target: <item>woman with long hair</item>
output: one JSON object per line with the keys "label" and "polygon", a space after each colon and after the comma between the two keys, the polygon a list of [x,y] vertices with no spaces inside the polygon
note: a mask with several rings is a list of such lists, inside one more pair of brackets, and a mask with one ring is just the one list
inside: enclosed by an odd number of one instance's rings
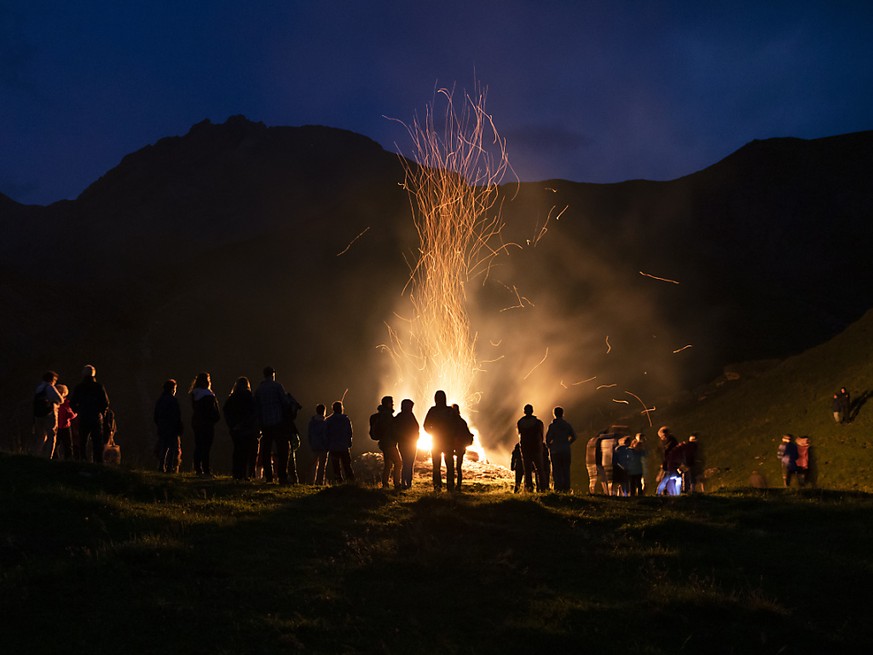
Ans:
{"label": "woman with long hair", "polygon": [[249,378],[240,376],[235,383],[223,406],[224,417],[230,432],[233,444],[232,467],[232,474],[234,479],[243,480],[254,477],[257,454],[259,432],[257,425],[254,397],[252,393]]}

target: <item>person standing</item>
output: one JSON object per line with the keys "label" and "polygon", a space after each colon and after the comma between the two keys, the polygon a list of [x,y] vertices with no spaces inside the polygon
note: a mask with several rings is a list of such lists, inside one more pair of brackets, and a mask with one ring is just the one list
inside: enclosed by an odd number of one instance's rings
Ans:
{"label": "person standing", "polygon": [[678,468],[682,461],[680,457],[674,452],[678,447],[678,441],[667,426],[662,426],[658,432],[659,439],[661,443],[663,451],[663,455],[659,483],[656,491],[656,495],[680,495],[681,478]]}
{"label": "person standing", "polygon": [[71,408],[69,400],[69,391],[67,386],[59,383],[56,387],[63,401],[58,407],[58,423],[56,443],[56,447],[52,455],[52,459],[59,459],[60,457],[58,450],[63,450],[63,456],[65,460],[69,460],[73,459],[72,421],[76,419],[77,414]]}
{"label": "person standing", "polygon": [[701,448],[698,434],[692,433],[689,438],[684,447],[685,466],[687,467],[685,474],[685,485],[687,493],[703,493],[705,490],[705,463],[703,450]]}
{"label": "person standing", "polygon": [[420,434],[420,426],[413,412],[414,402],[410,399],[404,399],[401,403],[401,411],[394,417],[394,428],[400,454],[402,460],[401,487],[408,490],[412,485],[415,459],[417,454],[417,444]]}
{"label": "person standing", "polygon": [[42,381],[36,386],[33,402],[33,454],[37,456],[46,456],[51,459],[55,450],[58,426],[58,408],[64,402],[62,397],[55,385],[58,379],[58,374],[52,370],[43,374]]}
{"label": "person standing", "polygon": [[370,416],[370,435],[372,439],[376,440],[383,455],[383,466],[381,484],[382,488],[389,488],[389,480],[393,478],[394,489],[399,489],[401,485],[401,474],[402,460],[399,450],[394,428],[394,402],[392,396],[384,396],[381,401],[376,413]]}
{"label": "person standing", "polygon": [[158,442],[156,450],[158,461],[158,471],[166,473],[178,473],[181,465],[181,437],[184,431],[179,402],[176,396],[177,390],[177,383],[175,379],[169,379],[164,382],[161,394],[155,405],[153,416],[157,428]]}
{"label": "person standing", "polygon": [[571,488],[570,476],[571,466],[571,445],[576,441],[577,436],[572,425],[564,419],[564,409],[559,406],[553,409],[554,420],[550,424],[546,436],[546,443],[548,447],[551,459],[555,491],[568,492]]}
{"label": "person standing", "polygon": [[[287,420],[287,413],[291,403],[291,398],[282,385],[276,381],[276,372],[272,367],[268,366],[263,369],[263,378],[254,395],[258,425],[261,432],[260,446],[258,455],[263,471],[264,480],[268,483],[272,482],[275,476],[280,484],[288,484],[288,463],[290,447],[290,438]],[[274,463],[272,452],[275,445],[276,453]]]}
{"label": "person standing", "polygon": [[244,376],[238,378],[223,406],[223,410],[225,421],[228,427],[233,445],[232,462],[232,477],[237,480],[246,480],[254,476],[258,444],[258,432],[255,402],[249,379]]}
{"label": "person standing", "polygon": [[839,394],[839,401],[841,418],[840,422],[847,425],[851,420],[851,401],[850,394],[846,387],[841,387]]}
{"label": "person standing", "polygon": [[87,459],[87,447],[90,439],[93,459],[95,463],[103,463],[103,454],[105,444],[103,434],[103,417],[109,406],[109,400],[108,395],[103,385],[96,380],[96,368],[91,365],[86,365],[83,370],[83,379],[75,388],[71,396],[70,407],[78,414],[79,428],[79,446],[83,459]]}
{"label": "person standing", "polygon": [[446,473],[446,487],[448,491],[454,491],[454,440],[455,422],[452,409],[447,405],[446,394],[444,390],[438,390],[434,396],[434,404],[427,412],[424,422],[424,428],[432,438],[432,444],[433,486],[435,491],[440,491],[442,487],[442,463],[445,459]]}
{"label": "person standing", "polygon": [[798,454],[796,461],[796,476],[801,487],[806,486],[811,480],[809,472],[811,467],[811,446],[809,436],[802,436],[797,438],[796,443]]}
{"label": "person standing", "polygon": [[785,434],[782,438],[781,442],[777,450],[777,456],[780,461],[782,471],[783,483],[785,488],[790,487],[792,479],[797,471],[798,449],[792,434]]}
{"label": "person standing", "polygon": [[307,432],[308,444],[313,454],[313,458],[307,478],[313,484],[319,486],[324,485],[326,463],[328,455],[328,451],[325,433],[325,418],[326,408],[324,404],[317,404],[315,410],[315,414],[310,419]]}
{"label": "person standing", "polygon": [[600,435],[599,434],[590,438],[586,444],[586,468],[589,479],[589,484],[588,495],[595,495],[597,488],[597,484],[599,477],[599,465],[598,460],[599,446],[598,448]]}
{"label": "person standing", "polygon": [[[524,469],[524,476],[525,488],[529,493],[534,490],[533,476],[536,472],[539,481],[541,481],[542,467],[542,452],[544,444],[544,424],[533,413],[533,405],[527,404],[523,407],[524,415],[517,421],[517,428],[522,455],[522,461]],[[541,482],[538,486],[538,491],[544,491]]]}
{"label": "person standing", "polygon": [[215,424],[220,420],[220,413],[218,401],[211,387],[211,375],[207,372],[200,372],[192,382],[189,392],[191,396],[193,413],[192,418],[192,427],[194,434],[193,464],[196,474],[205,477],[211,477],[210,454],[214,439]]}
{"label": "person standing", "polygon": [[832,401],[832,410],[834,421],[838,424],[843,423],[842,409],[842,405],[840,397],[838,393],[834,393]]}
{"label": "person standing", "polygon": [[474,436],[470,430],[467,421],[460,415],[460,409],[458,404],[451,405],[455,423],[454,432],[454,452],[456,475],[456,488],[460,490],[462,482],[462,467],[466,450],[473,442]]}
{"label": "person standing", "polygon": [[645,457],[644,435],[638,432],[631,444],[628,459],[628,464],[627,471],[629,486],[629,492],[630,496],[641,496],[644,492],[643,480]]}
{"label": "person standing", "polygon": [[336,483],[351,482],[355,481],[355,476],[352,465],[350,451],[353,440],[353,427],[349,418],[344,412],[342,401],[335,401],[332,406],[332,413],[325,421],[325,438],[328,446],[329,456]]}

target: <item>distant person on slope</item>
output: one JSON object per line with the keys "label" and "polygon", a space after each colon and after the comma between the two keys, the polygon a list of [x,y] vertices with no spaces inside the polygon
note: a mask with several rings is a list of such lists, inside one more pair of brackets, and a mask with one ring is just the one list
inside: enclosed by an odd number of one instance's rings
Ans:
{"label": "distant person on slope", "polygon": [[96,380],[96,369],[91,365],[86,365],[83,370],[83,380],[74,388],[70,402],[71,408],[78,414],[79,428],[79,446],[82,457],[87,460],[87,446],[90,438],[93,459],[94,463],[103,463],[103,456],[105,443],[103,436],[103,423],[104,415],[109,407],[109,400],[108,395],[103,385]]}
{"label": "distant person on slope", "polygon": [[840,403],[841,423],[846,424],[850,422],[851,418],[851,399],[850,394],[844,386],[840,390],[839,397]]}
{"label": "distant person on slope", "polygon": [[777,457],[779,458],[782,470],[783,483],[785,488],[790,487],[792,478],[796,474],[797,470],[798,449],[792,434],[785,434],[782,438],[781,442],[777,450]]}
{"label": "distant person on slope", "polygon": [[832,411],[835,423],[842,423],[842,403],[838,393],[834,393],[832,401]]}

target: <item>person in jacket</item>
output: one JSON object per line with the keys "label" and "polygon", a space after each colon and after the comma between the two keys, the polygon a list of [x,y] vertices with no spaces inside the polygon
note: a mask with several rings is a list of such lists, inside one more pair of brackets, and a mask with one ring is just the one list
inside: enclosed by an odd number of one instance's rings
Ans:
{"label": "person in jacket", "polygon": [[510,468],[515,474],[515,481],[513,491],[514,493],[518,493],[522,485],[524,474],[524,469],[522,461],[521,447],[520,443],[516,442],[511,453]]}
{"label": "person in jacket", "polygon": [[443,390],[437,390],[434,397],[434,404],[427,412],[424,422],[424,428],[432,438],[432,444],[433,486],[435,491],[440,491],[442,487],[442,464],[445,459],[446,475],[446,487],[448,491],[453,491],[455,486],[454,465],[454,447],[455,421],[453,411],[447,403],[446,394]]}
{"label": "person in jacket", "polygon": [[811,466],[811,446],[809,437],[805,436],[797,437],[796,444],[798,455],[795,463],[797,479],[801,487],[806,486],[811,480],[810,472]]}
{"label": "person in jacket", "polygon": [[181,438],[184,430],[179,402],[176,396],[177,390],[177,383],[175,379],[168,379],[163,383],[162,392],[155,405],[153,417],[157,430],[157,442],[156,453],[158,460],[158,471],[166,473],[178,473],[181,465]]}
{"label": "person in jacket", "polygon": [[394,489],[401,489],[401,476],[402,460],[394,427],[394,402],[392,396],[384,396],[381,401],[376,413],[370,416],[369,424],[371,438],[377,441],[379,447],[383,454],[383,465],[381,481],[382,488],[389,488],[389,481],[393,479]]}
{"label": "person in jacket", "polygon": [[57,384],[56,388],[62,399],[61,403],[58,407],[57,429],[56,446],[52,455],[52,459],[60,459],[62,451],[64,460],[69,460],[73,459],[73,455],[72,424],[77,415],[72,409],[69,402],[69,390],[67,386],[62,384]]}
{"label": "person in jacket", "polygon": [[192,427],[194,434],[193,462],[195,474],[211,478],[210,455],[214,439],[215,424],[220,420],[220,413],[218,400],[211,388],[211,375],[207,372],[201,372],[195,377],[189,389],[192,403]]}
{"label": "person in jacket", "polygon": [[91,365],[86,365],[83,370],[83,380],[74,388],[70,401],[71,408],[78,414],[79,430],[79,448],[83,458],[87,457],[87,448],[90,440],[93,462],[102,464],[105,444],[103,433],[103,418],[110,404],[107,392],[101,383],[96,380],[96,368]]}
{"label": "person in jacket", "polygon": [[593,495],[597,492],[598,472],[598,443],[600,435],[592,436],[587,442],[585,451],[586,461],[586,469],[589,480],[588,494]]}
{"label": "person in jacket", "polygon": [[410,399],[404,399],[401,403],[401,411],[394,417],[394,429],[402,462],[401,487],[408,490],[412,485],[415,461],[417,453],[417,444],[420,434],[420,426],[413,412],[414,402]]}
{"label": "person in jacket", "polygon": [[232,477],[237,480],[246,480],[254,477],[256,464],[259,432],[257,422],[255,403],[249,379],[244,376],[237,379],[222,408],[225,420],[229,430],[233,446],[232,461]]}
{"label": "person in jacket", "polygon": [[[276,381],[276,372],[272,367],[268,366],[263,369],[263,378],[254,395],[257,421],[261,434],[258,458],[263,468],[264,481],[271,483],[275,477],[280,485],[288,484],[288,466],[290,451],[290,428],[287,418],[291,405],[291,398],[282,385]],[[275,446],[275,459],[272,455]]]}
{"label": "person in jacket", "polygon": [[605,495],[613,495],[614,489],[614,479],[615,469],[613,461],[614,450],[617,444],[617,435],[613,432],[602,432],[598,437],[596,445],[597,476],[601,483],[602,489]]}
{"label": "person in jacket", "polygon": [[841,387],[839,394],[839,400],[841,419],[840,423],[846,424],[850,422],[851,418],[851,397],[846,387]]}
{"label": "person in jacket", "polygon": [[525,489],[529,492],[533,492],[534,488],[533,475],[537,473],[539,484],[537,491],[545,491],[542,487],[542,454],[544,443],[544,423],[534,415],[532,405],[526,404],[523,409],[524,415],[517,421],[517,428],[522,455]]}
{"label": "person in jacket", "polygon": [[35,390],[33,402],[33,433],[32,452],[37,456],[43,456],[52,457],[55,449],[58,425],[58,408],[64,401],[55,385],[58,379],[58,374],[53,371],[47,371],[42,377]]}
{"label": "person in jacket", "polygon": [[663,454],[659,483],[655,495],[679,495],[681,488],[681,476],[679,472],[679,467],[682,463],[681,450],[677,453],[672,452],[678,447],[678,442],[668,426],[662,426],[658,432]]}
{"label": "person in jacket", "polygon": [[645,437],[643,433],[637,433],[630,445],[630,451],[628,459],[628,466],[629,496],[640,496],[644,494],[645,449]]}
{"label": "person in jacket", "polygon": [[325,436],[329,453],[329,458],[334,475],[334,479],[336,483],[351,482],[355,481],[355,476],[352,465],[350,451],[353,440],[353,427],[349,418],[344,412],[342,401],[335,401],[332,406],[332,413],[325,421]]}
{"label": "person in jacket", "polygon": [[782,438],[781,442],[777,450],[777,456],[780,461],[784,487],[790,487],[792,478],[794,477],[797,471],[798,449],[792,434],[785,434]]}
{"label": "person in jacket", "polygon": [[564,408],[559,406],[553,409],[554,420],[550,424],[546,434],[545,440],[551,459],[555,491],[562,492],[568,492],[571,488],[570,474],[571,468],[571,445],[576,441],[577,436],[572,425],[564,419]]}
{"label": "person in jacket", "polygon": [[310,419],[307,430],[307,440],[313,457],[307,477],[313,485],[320,486],[324,484],[328,451],[325,433],[325,418],[326,408],[324,404],[318,404],[315,408],[315,413]]}
{"label": "person in jacket", "polygon": [[834,421],[839,424],[843,422],[842,407],[842,403],[838,393],[834,393],[832,401],[832,410]]}
{"label": "person in jacket", "polygon": [[467,421],[460,415],[460,409],[458,403],[451,406],[455,424],[454,429],[454,444],[453,448],[455,461],[456,481],[456,488],[461,489],[463,476],[462,471],[462,467],[467,447],[473,444],[474,436],[470,430]]}
{"label": "person in jacket", "polygon": [[705,489],[704,485],[705,465],[703,451],[701,447],[698,434],[692,433],[689,438],[684,447],[685,466],[688,468],[685,472],[685,488],[688,493],[703,493]]}
{"label": "person in jacket", "polygon": [[630,478],[628,470],[630,466],[631,453],[630,444],[631,440],[629,436],[624,436],[618,439],[616,447],[613,454],[613,489],[614,495],[626,497],[630,495]]}

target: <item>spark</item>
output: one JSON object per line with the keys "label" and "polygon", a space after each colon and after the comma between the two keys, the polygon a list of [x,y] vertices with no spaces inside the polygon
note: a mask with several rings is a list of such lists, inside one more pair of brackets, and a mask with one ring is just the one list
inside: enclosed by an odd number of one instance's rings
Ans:
{"label": "spark", "polygon": [[612,401],[612,402],[622,404],[629,404],[629,401],[622,399],[617,399],[613,398]]}
{"label": "spark", "polygon": [[544,187],[545,190],[553,193],[557,193],[558,189],[553,187]]}
{"label": "spark", "polygon": [[608,354],[610,353],[612,348],[609,342],[609,339],[608,334],[605,339],[605,341],[607,348],[606,354]]}
{"label": "spark", "polygon": [[517,304],[504,308],[500,310],[501,313],[507,311],[514,309],[524,309],[526,304],[531,307],[535,307],[535,305],[531,300],[526,297],[521,295],[514,284],[511,289],[506,285],[502,285],[516,295]]}
{"label": "spark", "polygon": [[595,380],[597,376],[592,376],[592,377],[572,383],[570,383],[574,386],[586,383]]}
{"label": "spark", "polygon": [[694,348],[692,344],[688,344],[678,349],[674,350],[673,349],[673,354],[675,354],[683,351],[690,348]]}
{"label": "spark", "polygon": [[674,284],[677,285],[681,284],[678,281],[671,279],[657,276],[646,273],[642,271],[638,272],[643,276],[648,277],[656,280]]}
{"label": "spark", "polygon": [[[527,240],[527,244],[536,247],[539,242],[545,235],[548,231],[548,225],[556,208],[555,206],[551,207],[547,216],[542,226],[533,240]],[[555,218],[556,222],[566,212],[570,205],[567,205],[559,212]]]}
{"label": "spark", "polygon": [[564,383],[563,378],[560,382],[560,386],[565,389],[569,389],[569,387]]}
{"label": "spark", "polygon": [[542,359],[529,371],[527,375],[524,376],[523,380],[527,380],[527,379],[533,372],[535,370],[547,359],[549,352],[548,346]]}
{"label": "spark", "polygon": [[633,397],[640,403],[644,410],[640,413],[645,415],[649,423],[650,428],[653,425],[650,414],[656,410],[656,407],[648,408],[646,404],[641,400],[639,396],[625,389],[625,393]]}
{"label": "spark", "polygon": [[611,384],[602,384],[596,387],[596,390],[598,390],[606,388],[613,388],[617,386],[617,383],[613,383]]}
{"label": "spark", "polygon": [[349,388],[346,388],[344,391],[340,400],[341,403],[345,404],[345,399],[347,394],[349,390]]}
{"label": "spark", "polygon": [[365,234],[371,228],[368,226],[362,231],[347,245],[345,249],[335,255],[338,257],[343,255],[351,248],[353,244]]}
{"label": "spark", "polygon": [[502,339],[501,339],[496,342],[496,343],[492,340],[489,341],[490,345],[491,345],[494,347],[499,347],[502,343]]}

